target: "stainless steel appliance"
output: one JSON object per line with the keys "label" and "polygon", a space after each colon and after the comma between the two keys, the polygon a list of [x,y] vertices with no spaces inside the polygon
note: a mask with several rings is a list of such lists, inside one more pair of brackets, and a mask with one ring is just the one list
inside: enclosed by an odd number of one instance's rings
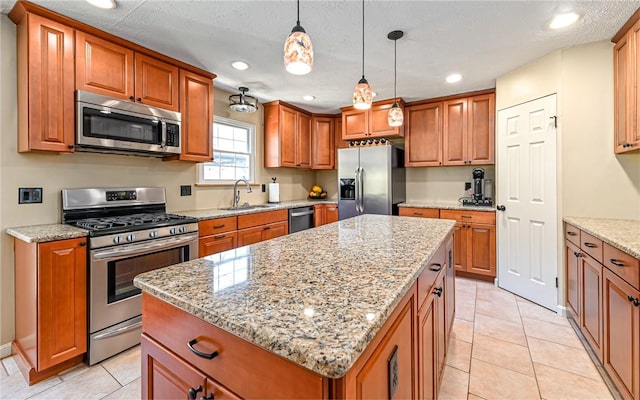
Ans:
{"label": "stainless steel appliance", "polygon": [[338,154],[338,169],[339,219],[349,218],[361,214],[371,214],[398,215],[398,204],[405,201],[406,190],[404,162],[404,150],[391,145],[380,145],[368,147],[359,147],[339,149]]}
{"label": "stainless steel appliance", "polygon": [[474,168],[472,172],[473,180],[473,193],[471,198],[462,198],[462,204],[468,206],[492,206],[493,202],[491,197],[492,187],[492,181],[490,180],[485,181],[484,177],[485,173],[484,168]]}
{"label": "stainless steel appliance", "polygon": [[88,363],[92,365],[139,343],[141,331],[141,291],[133,285],[133,279],[137,274],[197,258],[198,254],[198,226],[197,219],[166,213],[165,188],[117,188],[67,189],[62,191],[63,223],[89,230],[88,275],[89,282],[88,299],[89,324],[88,329]]}
{"label": "stainless steel appliance", "polygon": [[314,220],[314,206],[304,206],[306,207],[301,207],[289,209],[289,218],[288,222],[289,228],[289,233],[297,232],[311,228],[315,227]]}
{"label": "stainless steel appliance", "polygon": [[181,129],[181,113],[148,106],[130,101],[121,100],[81,91],[76,91],[76,150],[81,151],[88,151],[112,153],[122,153],[161,157],[181,153],[180,135]]}

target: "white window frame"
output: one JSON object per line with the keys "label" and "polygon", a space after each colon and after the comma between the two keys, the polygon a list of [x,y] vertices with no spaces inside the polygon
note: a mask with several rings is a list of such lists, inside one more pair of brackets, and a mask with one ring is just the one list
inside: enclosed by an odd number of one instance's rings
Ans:
{"label": "white window frame", "polygon": [[[250,157],[249,176],[245,178],[253,184],[255,178],[256,162],[256,126],[253,124],[224,117],[214,116],[214,124],[218,123],[232,127],[245,129],[249,131],[249,151]],[[204,167],[206,163],[198,163],[198,184],[233,184],[236,180],[211,179],[207,180],[204,177]],[[215,157],[215,153],[233,153],[235,152],[223,151],[218,151],[213,147],[213,152]],[[212,131],[212,147],[214,142],[213,137],[213,128]]]}

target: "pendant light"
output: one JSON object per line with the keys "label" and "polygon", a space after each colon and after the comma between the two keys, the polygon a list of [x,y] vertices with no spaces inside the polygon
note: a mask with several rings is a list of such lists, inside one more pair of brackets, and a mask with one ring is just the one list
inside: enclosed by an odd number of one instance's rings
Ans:
{"label": "pendant light", "polygon": [[365,29],[364,22],[365,24],[364,11],[364,0],[362,0],[362,18],[363,22],[362,27],[362,77],[359,81],[354,90],[353,97],[353,104],[354,108],[359,109],[367,109],[371,108],[373,93],[372,89],[365,77],[364,68],[364,45]]}
{"label": "pendant light", "polygon": [[392,127],[401,126],[403,123],[403,112],[399,105],[398,105],[396,92],[397,88],[397,40],[403,37],[403,31],[397,30],[388,33],[388,39],[393,40],[394,42],[394,103],[388,113],[388,125]]}
{"label": "pendant light", "polygon": [[245,87],[239,87],[240,94],[229,95],[229,101],[230,103],[229,108],[233,111],[247,113],[252,113],[258,110],[258,101],[256,97],[245,94],[249,89]]}
{"label": "pendant light", "polygon": [[297,75],[303,75],[308,73],[311,71],[313,63],[313,47],[309,36],[300,24],[299,11],[299,5],[300,1],[298,0],[297,3],[297,22],[287,38],[284,45],[284,62],[285,68],[289,73]]}

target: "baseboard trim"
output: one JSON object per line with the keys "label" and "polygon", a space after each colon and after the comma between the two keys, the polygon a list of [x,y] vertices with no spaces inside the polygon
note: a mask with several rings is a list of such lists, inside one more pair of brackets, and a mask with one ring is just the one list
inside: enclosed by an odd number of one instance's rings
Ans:
{"label": "baseboard trim", "polygon": [[557,314],[566,318],[570,316],[569,311],[567,307],[566,306],[558,305],[557,306]]}
{"label": "baseboard trim", "polygon": [[0,345],[0,359],[8,357],[12,355],[11,344],[12,343],[8,343]]}

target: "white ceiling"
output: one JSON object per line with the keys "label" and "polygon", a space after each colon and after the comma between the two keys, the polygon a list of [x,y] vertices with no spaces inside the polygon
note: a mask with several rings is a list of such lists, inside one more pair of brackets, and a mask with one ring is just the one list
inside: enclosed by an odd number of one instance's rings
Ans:
{"label": "white ceiling", "polygon": [[[238,86],[246,86],[263,101],[281,99],[315,112],[338,112],[339,107],[350,105],[353,88],[361,76],[362,28],[361,2],[356,0],[302,0],[300,6],[300,22],[310,36],[314,47],[315,60],[312,72],[304,76],[295,76],[286,72],[283,65],[283,43],[296,21],[296,3],[292,0],[117,0],[117,9],[103,11],[80,0],[34,0],[35,3],[162,53],[217,74],[215,86],[235,92]],[[393,98],[393,42],[387,39],[388,32],[398,29],[406,33],[398,42],[398,95],[409,101],[495,87],[495,78],[554,50],[611,38],[640,5],[639,1],[427,1],[365,0],[365,75],[380,99]],[[576,25],[561,31],[548,31],[545,26],[554,14],[566,10],[576,11],[584,16]],[[464,80],[455,84],[447,84],[444,77],[453,72],[461,73]],[[234,70],[229,63],[239,59],[250,64],[250,69],[243,71]],[[0,12],[7,14],[16,0],[0,0]],[[306,93],[317,97],[312,103],[301,99]]]}

